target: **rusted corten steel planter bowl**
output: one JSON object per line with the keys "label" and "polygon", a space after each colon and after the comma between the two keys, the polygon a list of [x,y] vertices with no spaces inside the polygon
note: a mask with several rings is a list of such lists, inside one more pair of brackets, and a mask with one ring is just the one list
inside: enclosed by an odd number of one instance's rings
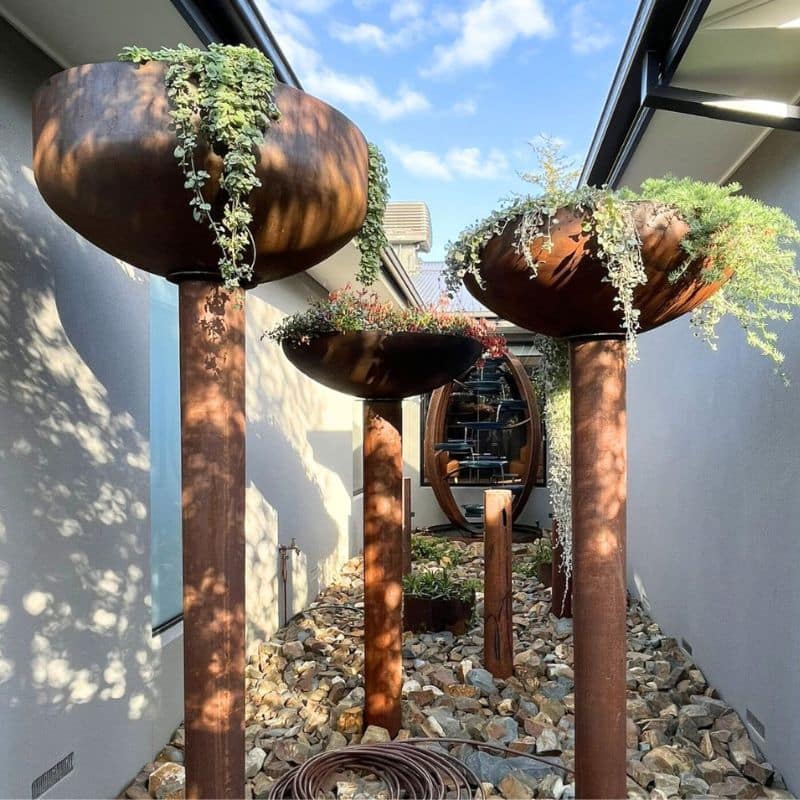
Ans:
{"label": "rusted corten steel planter bowl", "polygon": [[365,725],[379,725],[395,736],[401,728],[403,601],[402,581],[404,568],[402,514],[403,455],[402,450],[402,398],[433,390],[468,370],[483,352],[481,342],[468,336],[414,332],[387,334],[376,332],[322,334],[303,344],[283,343],[283,350],[291,362],[306,375],[331,388],[364,399],[363,434],[364,596],[364,645]]}
{"label": "rusted corten steel planter bowl", "polygon": [[[182,170],[173,153],[178,141],[170,127],[169,107],[164,80],[166,65],[154,61],[140,65],[112,62],[78,66],[55,75],[41,86],[33,100],[34,175],[44,200],[65,222],[108,253],[152,273],[168,277],[180,270],[216,272],[219,253],[206,224],[194,221]],[[278,83],[273,94],[283,117],[269,128],[259,151],[257,174],[263,184],[250,195],[256,253],[254,283],[271,281],[308,269],[341,248],[358,232],[366,214],[368,158],[367,143],[358,128],[340,112],[308,94]],[[211,173],[203,193],[217,219],[225,200],[219,185],[222,159],[205,148],[196,159],[196,166]]]}
{"label": "rusted corten steel planter bowl", "polygon": [[[135,266],[179,283],[184,627],[184,688],[187,798],[242,798],[244,790],[245,456],[245,300],[222,288],[218,265],[220,254],[206,223],[194,220],[181,166],[173,153],[178,142],[172,129],[165,81],[166,65],[155,62],[140,65],[113,62],[79,66],[51,77],[36,93],[33,103],[33,165],[37,185],[46,202],[63,220],[98,247]],[[277,84],[273,94],[283,118],[268,128],[258,152],[257,174],[263,184],[249,196],[255,255],[253,285],[301,272],[336,252],[359,231],[366,213],[368,150],[363,134],[343,115],[324,103],[294,88]],[[211,174],[202,192],[218,220],[227,197],[220,187],[222,160],[206,146],[195,153],[195,166]]]}
{"label": "rusted corten steel planter bowl", "polygon": [[[477,299],[502,317],[532,331],[569,340],[570,366],[573,565],[572,598],[575,662],[575,733],[576,795],[584,799],[626,796],[626,508],[627,493],[626,347],[621,310],[615,309],[616,291],[607,280],[607,268],[597,257],[597,242],[584,229],[586,218],[569,209],[560,209],[551,228],[551,250],[543,236],[532,239],[529,252],[539,264],[535,278],[516,246],[520,220],[507,225],[503,233],[490,239],[481,251],[480,284],[474,275],[465,275],[464,284]],[[670,277],[686,260],[680,243],[690,230],[674,211],[650,202],[636,201],[634,215],[647,282],[634,291],[633,306],[640,311],[639,328],[645,332],[694,310],[720,288],[730,275],[708,284],[702,272],[710,266],[700,258],[689,266],[676,281]]]}
{"label": "rusted corten steel planter bowl", "polygon": [[404,629],[415,633],[449,631],[457,635],[463,635],[466,631],[473,614],[475,603],[474,591],[470,600],[434,598],[405,594],[403,615]]}
{"label": "rusted corten steel planter bowl", "polygon": [[320,335],[303,344],[283,343],[283,350],[291,362],[305,374],[332,389],[364,399],[399,399],[428,392],[450,381],[470,368],[481,355],[481,344],[470,336],[421,332],[385,333],[367,331]]}
{"label": "rusted corten steel planter bowl", "polygon": [[[552,250],[547,252],[545,237],[534,238],[529,247],[533,258],[540,261],[536,278],[516,247],[519,222],[509,223],[502,234],[492,238],[482,249],[480,269],[482,288],[473,275],[465,275],[464,284],[474,297],[501,317],[530,330],[554,337],[568,337],[620,332],[621,314],[615,308],[615,289],[605,280],[606,266],[596,256],[596,241],[582,228],[586,218],[569,209],[560,209],[555,216],[558,222],[551,225]],[[702,274],[704,266],[701,260],[691,265],[676,282],[669,277],[686,259],[680,243],[689,231],[688,225],[669,209],[648,201],[636,201],[634,214],[648,281],[634,291],[634,305],[640,312],[640,331],[648,331],[693,310],[717,291],[723,283],[706,283]]]}

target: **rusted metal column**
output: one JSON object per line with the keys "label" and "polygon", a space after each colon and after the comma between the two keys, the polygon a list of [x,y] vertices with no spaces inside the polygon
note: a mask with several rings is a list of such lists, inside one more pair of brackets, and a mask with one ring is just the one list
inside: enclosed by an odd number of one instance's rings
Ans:
{"label": "rusted metal column", "polygon": [[242,798],[244,789],[245,536],[245,342],[244,293],[228,293],[220,285],[201,280],[187,280],[179,284],[182,463],[184,655],[184,681],[186,748],[186,798]]}
{"label": "rusted metal column", "polygon": [[563,564],[563,548],[560,543],[558,535],[558,521],[554,518],[551,536],[553,558],[552,567],[551,611],[557,618],[572,618],[572,579],[567,577]]}
{"label": "rusted metal column", "polygon": [[403,522],[403,575],[409,575],[412,570],[411,535],[412,528],[411,501],[412,487],[411,482],[411,478],[403,477],[402,500]]}
{"label": "rusted metal column", "polygon": [[626,503],[626,353],[624,340],[607,337],[577,339],[570,343],[573,499],[573,622],[575,655],[576,759],[576,795],[580,798],[626,798],[626,592],[625,569]]}
{"label": "rusted metal column", "polygon": [[364,400],[364,598],[365,620],[365,725],[374,724],[385,728],[395,737],[401,726],[402,657],[402,584],[403,562],[402,527],[402,400]]}
{"label": "rusted metal column", "polygon": [[496,677],[505,678],[512,676],[513,670],[512,585],[511,551],[512,541],[512,496],[509,490],[485,490],[484,495],[484,583],[484,667]]}

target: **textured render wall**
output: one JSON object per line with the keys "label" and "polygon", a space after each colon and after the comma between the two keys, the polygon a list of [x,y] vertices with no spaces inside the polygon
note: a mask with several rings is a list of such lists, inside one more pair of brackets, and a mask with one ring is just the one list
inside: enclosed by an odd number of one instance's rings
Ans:
{"label": "textured render wall", "polygon": [[[33,780],[69,752],[75,751],[75,772],[48,793],[48,797],[112,797],[164,743],[182,715],[182,639],[180,626],[153,638],[150,609],[148,276],[100,252],[57,219],[41,201],[30,170],[30,97],[37,86],[58,68],[4,23],[0,21],[0,797],[29,797]],[[248,295],[247,378],[247,591],[249,640],[270,635],[283,617],[276,546],[295,537],[303,553],[290,556],[288,593],[291,614],[308,603],[361,538],[360,497],[352,499],[352,400],[304,379],[260,333],[284,314],[298,309],[320,289],[304,276],[260,288]]]}
{"label": "textured render wall", "polygon": [[39,198],[30,169],[30,98],[37,85],[58,68],[0,21],[0,328],[0,693],[0,797],[30,797],[32,781],[69,752],[75,751],[75,772],[50,792],[51,797],[112,797],[150,756],[181,717],[180,640],[152,637],[150,628],[148,277],[98,251],[61,223]]}
{"label": "textured render wall", "polygon": [[[691,642],[695,659],[722,694],[743,716],[748,708],[766,725],[765,751],[795,791],[800,791],[800,725],[800,686],[795,671],[800,659],[800,583],[797,576],[800,546],[800,319],[782,330],[787,367],[795,382],[788,391],[772,374],[770,365],[745,344],[736,324],[723,325],[717,354],[689,335],[687,322],[680,320],[641,338],[641,362],[630,369],[628,394],[630,466],[628,525],[629,575],[632,590],[643,589],[656,617],[668,633]],[[800,150],[795,133],[773,133],[735,175],[748,193],[781,207],[800,220]]]}
{"label": "textured render wall", "polygon": [[264,330],[273,326],[283,315],[303,308],[309,298],[322,295],[322,290],[305,275],[261,286],[247,295],[247,567],[248,637],[251,643],[272,633],[285,616],[279,574],[278,545],[294,539],[302,552],[289,554],[288,616],[305,608],[328,583],[341,562],[361,548],[360,497],[353,498],[353,400],[349,396],[324,388],[295,369],[275,344],[259,339]]}

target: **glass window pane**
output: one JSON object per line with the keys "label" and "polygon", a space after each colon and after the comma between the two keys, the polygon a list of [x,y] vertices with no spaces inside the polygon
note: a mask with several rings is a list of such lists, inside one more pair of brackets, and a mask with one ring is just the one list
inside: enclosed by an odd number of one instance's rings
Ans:
{"label": "glass window pane", "polygon": [[182,600],[180,394],[177,287],[161,278],[150,277],[150,470],[152,612],[152,624],[154,629],[182,613]]}

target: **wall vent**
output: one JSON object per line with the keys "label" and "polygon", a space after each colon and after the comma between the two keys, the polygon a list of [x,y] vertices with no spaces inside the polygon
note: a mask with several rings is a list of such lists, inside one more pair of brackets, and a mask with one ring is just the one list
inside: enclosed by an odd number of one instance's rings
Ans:
{"label": "wall vent", "polygon": [[693,655],[693,649],[690,643],[685,638],[681,638],[681,646],[689,655]]}
{"label": "wall vent", "polygon": [[765,739],[765,726],[753,713],[750,709],[746,709],[746,721],[751,728],[763,742]]}
{"label": "wall vent", "polygon": [[31,789],[31,795],[33,800],[40,797],[74,770],[74,752],[71,752],[33,781]]}

